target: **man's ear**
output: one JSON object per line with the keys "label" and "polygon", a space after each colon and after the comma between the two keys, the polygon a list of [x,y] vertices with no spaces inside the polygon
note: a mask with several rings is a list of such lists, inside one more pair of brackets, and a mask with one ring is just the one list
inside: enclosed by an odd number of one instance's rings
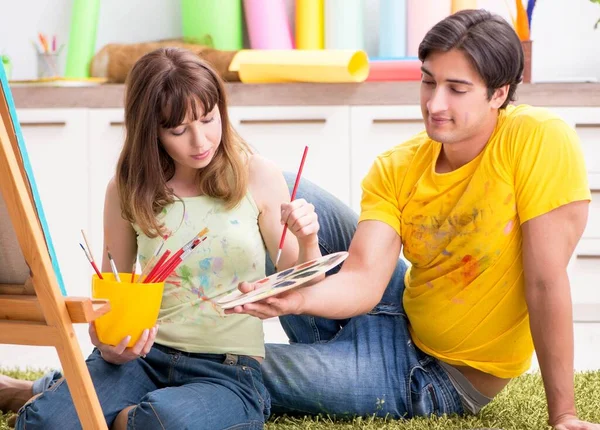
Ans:
{"label": "man's ear", "polygon": [[495,90],[490,101],[491,107],[498,109],[503,105],[507,98],[510,86],[511,85],[507,84]]}

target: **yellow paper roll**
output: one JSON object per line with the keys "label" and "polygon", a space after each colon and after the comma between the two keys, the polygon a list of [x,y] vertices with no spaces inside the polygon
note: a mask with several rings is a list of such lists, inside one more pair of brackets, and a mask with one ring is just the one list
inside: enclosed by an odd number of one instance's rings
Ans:
{"label": "yellow paper roll", "polygon": [[295,29],[296,35],[296,49],[323,49],[324,45],[324,0],[296,0],[296,25]]}
{"label": "yellow paper roll", "polygon": [[369,64],[366,52],[359,50],[240,50],[230,63],[229,71],[238,72],[241,81],[245,83],[272,83],[295,82],[324,82],[331,83],[354,82],[364,82],[369,74]]}
{"label": "yellow paper roll", "polygon": [[477,0],[452,0],[452,5],[451,12],[452,14],[461,10],[468,9],[476,9],[477,7]]}

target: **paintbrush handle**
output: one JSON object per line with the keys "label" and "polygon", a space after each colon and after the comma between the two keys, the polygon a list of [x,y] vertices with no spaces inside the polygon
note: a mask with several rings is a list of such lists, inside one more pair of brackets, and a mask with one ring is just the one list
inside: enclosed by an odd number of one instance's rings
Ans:
{"label": "paintbrush handle", "polygon": [[[308,146],[305,146],[303,154],[298,172],[295,181],[291,196],[291,201],[294,201],[296,195],[304,165],[308,149]],[[279,244],[278,249],[282,251],[285,238],[287,230],[287,222],[284,226]]]}

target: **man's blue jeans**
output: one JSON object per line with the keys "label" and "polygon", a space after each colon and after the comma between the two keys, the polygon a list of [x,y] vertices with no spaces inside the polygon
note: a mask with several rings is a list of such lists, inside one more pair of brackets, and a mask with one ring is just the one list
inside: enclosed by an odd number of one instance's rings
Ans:
{"label": "man's blue jeans", "polygon": [[[290,340],[290,344],[267,344],[266,360],[262,364],[264,381],[271,396],[273,413],[292,415],[320,414],[341,417],[376,415],[396,418],[457,413],[464,414],[460,398],[445,372],[436,359],[420,351],[411,340],[408,328],[408,321],[402,303],[406,265],[399,259],[396,269],[380,303],[368,314],[341,321],[336,321],[308,316],[284,316],[279,319]],[[357,225],[357,215],[341,202],[309,182],[302,181],[295,198],[303,198],[314,205],[318,214],[320,226],[319,241],[323,254],[347,250]],[[286,175],[289,187],[293,186],[294,175]],[[273,270],[270,260],[267,265],[270,274]],[[337,272],[341,265],[330,271],[328,275]],[[372,238],[373,246],[377,247],[377,238]]]}

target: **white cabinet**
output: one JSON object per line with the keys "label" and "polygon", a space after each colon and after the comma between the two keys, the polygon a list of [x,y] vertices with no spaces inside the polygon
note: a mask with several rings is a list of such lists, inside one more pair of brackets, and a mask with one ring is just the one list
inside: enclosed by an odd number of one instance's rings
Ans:
{"label": "white cabinet", "polygon": [[114,175],[119,155],[124,142],[125,135],[124,122],[124,109],[89,109],[89,129],[88,134],[90,156],[89,173],[91,196],[89,208],[91,225],[89,235],[90,245],[95,258],[100,266],[103,253],[103,217],[104,201],[107,184]]}
{"label": "white cabinet", "polygon": [[288,106],[284,107],[233,107],[228,110],[232,124],[238,132],[257,152],[276,163],[282,170],[297,173],[303,153],[305,145],[310,146],[301,177],[312,181],[333,194],[346,204],[350,204],[350,193],[349,180],[350,176],[349,133],[349,106]]}
{"label": "white cabinet", "polygon": [[64,281],[67,294],[75,296],[85,296],[90,294],[89,264],[79,245],[82,240],[81,229],[89,230],[88,206],[90,202],[88,168],[87,109],[22,109],[16,111],[21,128],[45,215]]}
{"label": "white cabinet", "polygon": [[351,169],[350,183],[351,195],[351,207],[360,214],[360,203],[362,194],[361,183],[378,155],[409,139],[416,134],[424,130],[420,107],[416,105],[408,106],[360,106],[352,107],[350,111],[350,122],[351,126],[350,137]]}

